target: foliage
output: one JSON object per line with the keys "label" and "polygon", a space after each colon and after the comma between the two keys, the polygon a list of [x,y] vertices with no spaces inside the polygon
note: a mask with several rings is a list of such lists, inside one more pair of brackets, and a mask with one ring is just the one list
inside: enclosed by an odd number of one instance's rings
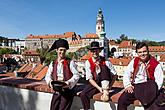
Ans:
{"label": "foliage", "polygon": [[79,60],[82,56],[83,56],[88,53],[88,49],[86,49],[90,47],[88,46],[84,47],[83,47],[76,51],[76,54]]}
{"label": "foliage", "polygon": [[[54,51],[47,53],[47,55],[45,57],[45,61],[44,61],[46,65],[49,65],[51,61],[54,61],[57,57],[57,52],[55,51]],[[66,57],[71,59],[76,60],[78,59],[78,57],[76,53],[77,52],[68,52],[67,54],[66,52]]]}
{"label": "foliage", "polygon": [[[134,39],[129,39],[127,35],[123,34],[122,33],[119,37],[119,39],[116,39],[116,41],[119,45],[122,41],[127,40],[131,40],[133,44],[139,42],[140,40]],[[158,46],[165,45],[165,43],[161,42],[157,42],[148,40],[142,40],[141,41],[145,42],[150,46]]]}
{"label": "foliage", "polygon": [[161,44],[159,45],[165,46],[165,41],[162,41],[157,43]]}
{"label": "foliage", "polygon": [[[75,52],[68,52],[66,53],[66,57],[71,59],[76,60],[80,59],[83,55],[87,54],[88,50],[87,47],[84,47]],[[52,52],[47,52],[49,53],[45,52],[45,56],[44,63],[47,65],[49,65],[50,62],[55,60],[57,57],[57,52],[55,51],[50,51]],[[38,52],[41,50],[37,49]]]}
{"label": "foliage", "polygon": [[48,46],[44,46],[46,47],[43,47],[40,49],[37,48],[36,50],[38,54],[39,52],[39,58],[40,56],[41,65],[46,59],[46,57],[48,52],[47,52],[49,47]]}
{"label": "foliage", "polygon": [[55,51],[51,51],[53,52],[49,52],[46,54],[45,61],[44,61],[46,65],[49,65],[51,61],[54,61],[57,57],[57,52]]}
{"label": "foliage", "polygon": [[117,38],[117,42],[119,45],[122,41],[126,40],[130,40],[127,38],[129,37],[124,34],[121,34],[119,38],[118,40]]}
{"label": "foliage", "polygon": [[67,57],[74,60],[78,60],[78,56],[76,52],[68,52],[70,53],[66,53],[66,57]]}
{"label": "foliage", "polygon": [[146,40],[142,40],[142,41],[147,43],[149,47],[150,46],[159,46],[162,45],[158,43],[158,42]]}
{"label": "foliage", "polygon": [[14,50],[10,48],[0,48],[0,55],[7,54],[16,54],[18,53]]}

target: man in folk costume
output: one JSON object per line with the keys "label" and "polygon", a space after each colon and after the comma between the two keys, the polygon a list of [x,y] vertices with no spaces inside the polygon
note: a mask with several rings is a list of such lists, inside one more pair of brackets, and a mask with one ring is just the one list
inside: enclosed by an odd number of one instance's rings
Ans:
{"label": "man in folk costume", "polygon": [[70,110],[71,105],[73,100],[73,98],[75,94],[78,90],[77,86],[75,86],[78,80],[79,80],[79,76],[78,71],[77,71],[75,62],[72,60],[70,60],[67,58],[65,56],[66,51],[69,49],[69,45],[67,41],[63,39],[58,39],[60,40],[56,40],[50,49],[49,52],[55,49],[57,53],[57,59],[54,60],[56,61],[52,61],[49,66],[45,79],[48,85],[52,88],[53,88],[52,83],[54,81],[61,81],[65,83],[68,87],[69,89],[67,91],[59,92],[55,91],[55,93],[53,95],[51,103],[51,107],[50,110]]}
{"label": "man in folk costume", "polygon": [[152,56],[149,54],[149,50],[147,44],[143,42],[139,42],[136,46],[136,51],[138,55],[138,57],[134,58],[129,64],[124,74],[123,78],[123,82],[125,90],[121,95],[118,102],[118,110],[127,110],[127,106],[128,106],[138,99],[141,103],[145,110],[165,110],[165,108],[163,107],[158,107],[155,103],[156,97],[157,99],[158,92],[161,88],[163,83],[163,71],[161,66],[157,60]]}
{"label": "man in folk costume", "polygon": [[113,66],[110,61],[105,59],[104,57],[100,56],[99,55],[99,54],[103,48],[99,46],[99,42],[93,41],[90,46],[89,50],[91,51],[92,55],[92,57],[88,59],[85,63],[86,79],[87,81],[88,79],[89,83],[80,94],[81,99],[84,110],[90,110],[90,100],[93,96],[95,94],[100,92],[101,94],[102,92],[101,100],[106,101],[110,100],[109,99],[109,86],[112,76],[112,74],[116,75],[116,72]]}

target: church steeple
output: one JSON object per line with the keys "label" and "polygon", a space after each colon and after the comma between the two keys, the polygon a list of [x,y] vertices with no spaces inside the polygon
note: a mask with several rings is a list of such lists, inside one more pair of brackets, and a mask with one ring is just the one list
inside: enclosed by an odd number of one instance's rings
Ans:
{"label": "church steeple", "polygon": [[99,9],[97,15],[96,28],[96,34],[100,37],[101,37],[100,34],[104,32],[105,34],[105,26],[104,17],[101,9]]}

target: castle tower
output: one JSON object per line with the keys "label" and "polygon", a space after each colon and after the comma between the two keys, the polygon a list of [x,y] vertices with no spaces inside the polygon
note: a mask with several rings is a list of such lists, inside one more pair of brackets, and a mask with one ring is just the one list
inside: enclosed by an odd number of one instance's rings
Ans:
{"label": "castle tower", "polygon": [[99,35],[103,32],[105,32],[105,26],[103,14],[101,9],[100,8],[97,15],[96,28],[96,33],[100,38],[101,36]]}
{"label": "castle tower", "polygon": [[105,25],[103,14],[101,9],[100,8],[97,14],[96,29],[96,33],[99,37],[99,40],[100,46],[104,47],[104,48],[100,54],[106,58],[108,58],[108,39],[106,38]]}

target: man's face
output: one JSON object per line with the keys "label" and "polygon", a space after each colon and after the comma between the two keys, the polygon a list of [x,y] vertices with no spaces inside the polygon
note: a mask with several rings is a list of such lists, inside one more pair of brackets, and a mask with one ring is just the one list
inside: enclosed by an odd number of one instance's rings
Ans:
{"label": "man's face", "polygon": [[137,53],[140,59],[144,62],[146,62],[149,56],[146,46],[143,47],[139,49],[137,49]]}
{"label": "man's face", "polygon": [[67,48],[61,47],[60,47],[56,50],[58,57],[63,58],[65,57],[66,49]]}
{"label": "man's face", "polygon": [[95,58],[98,58],[99,57],[100,49],[92,49],[91,52],[92,52],[92,56]]}

